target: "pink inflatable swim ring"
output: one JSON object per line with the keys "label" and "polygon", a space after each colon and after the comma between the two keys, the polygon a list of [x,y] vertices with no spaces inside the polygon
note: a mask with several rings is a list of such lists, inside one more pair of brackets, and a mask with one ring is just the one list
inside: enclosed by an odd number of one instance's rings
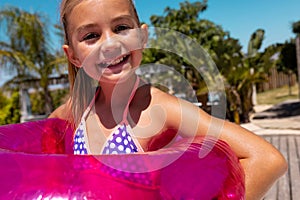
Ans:
{"label": "pink inflatable swim ring", "polygon": [[[244,173],[236,156],[225,142],[211,138],[198,138],[192,142],[186,139],[182,139],[168,147],[157,151],[141,154],[85,156],[73,155],[72,140],[73,131],[66,121],[58,119],[47,119],[33,122],[1,126],[0,131],[0,199],[111,199],[167,199],[235,199],[244,199],[245,190],[244,183]],[[208,153],[204,158],[199,157],[199,151],[204,148],[210,149]],[[176,157],[173,162],[167,163],[170,157]]]}

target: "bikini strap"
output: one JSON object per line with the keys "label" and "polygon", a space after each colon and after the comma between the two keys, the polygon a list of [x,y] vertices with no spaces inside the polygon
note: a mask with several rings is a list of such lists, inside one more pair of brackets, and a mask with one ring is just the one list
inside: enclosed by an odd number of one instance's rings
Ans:
{"label": "bikini strap", "polygon": [[129,125],[129,123],[127,119],[129,110],[129,107],[132,100],[135,95],[136,92],[139,85],[140,80],[138,76],[137,75],[136,81],[132,90],[128,101],[126,106],[124,110],[123,117],[121,124]]}
{"label": "bikini strap", "polygon": [[95,103],[95,101],[98,95],[99,95],[100,89],[98,86],[95,92],[95,95],[94,95],[92,100],[87,108],[84,112],[82,116],[82,119],[86,119],[87,116],[91,110]]}

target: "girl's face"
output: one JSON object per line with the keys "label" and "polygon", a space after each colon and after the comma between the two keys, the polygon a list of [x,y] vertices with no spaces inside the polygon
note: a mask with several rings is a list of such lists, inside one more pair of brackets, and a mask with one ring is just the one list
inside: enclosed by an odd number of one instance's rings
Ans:
{"label": "girl's face", "polygon": [[68,37],[70,41],[70,45],[64,45],[63,48],[70,62],[79,68],[81,67],[93,78],[100,81],[117,81],[130,75],[140,64],[142,57],[142,51],[147,41],[147,26],[143,25],[139,28],[137,20],[129,3],[128,0],[85,0],[75,6],[67,18],[68,24]]}

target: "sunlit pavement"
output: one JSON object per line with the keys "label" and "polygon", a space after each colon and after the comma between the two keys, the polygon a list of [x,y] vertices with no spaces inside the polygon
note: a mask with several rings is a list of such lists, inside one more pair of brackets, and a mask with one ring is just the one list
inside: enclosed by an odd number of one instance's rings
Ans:
{"label": "sunlit pavement", "polygon": [[277,105],[272,106],[268,105],[261,105],[255,106],[256,113],[251,116],[251,123],[241,124],[241,126],[259,135],[272,135],[276,134],[281,135],[287,135],[300,134],[300,101],[296,100],[290,100]]}

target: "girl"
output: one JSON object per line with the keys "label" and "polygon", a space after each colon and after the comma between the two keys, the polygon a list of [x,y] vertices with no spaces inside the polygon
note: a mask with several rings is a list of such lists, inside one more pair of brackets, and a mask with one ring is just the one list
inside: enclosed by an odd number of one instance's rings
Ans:
{"label": "girl", "polygon": [[[102,154],[125,153],[154,151],[167,145],[178,135],[185,137],[203,136],[214,133],[220,135],[220,139],[226,141],[239,158],[245,172],[246,194],[246,199],[260,199],[272,185],[287,169],[286,161],[280,153],[270,144],[258,136],[235,124],[214,118],[192,104],[165,93],[140,81],[138,77],[134,72],[140,65],[142,57],[142,51],[147,41],[147,26],[140,24],[138,16],[132,0],[63,0],[61,7],[61,17],[65,31],[65,43],[63,47],[69,62],[69,73],[71,89],[71,99],[52,113],[50,118],[59,118],[71,121],[76,129],[74,137],[74,154]],[[95,86],[91,79],[97,81]],[[121,140],[123,145],[117,145]]]}

